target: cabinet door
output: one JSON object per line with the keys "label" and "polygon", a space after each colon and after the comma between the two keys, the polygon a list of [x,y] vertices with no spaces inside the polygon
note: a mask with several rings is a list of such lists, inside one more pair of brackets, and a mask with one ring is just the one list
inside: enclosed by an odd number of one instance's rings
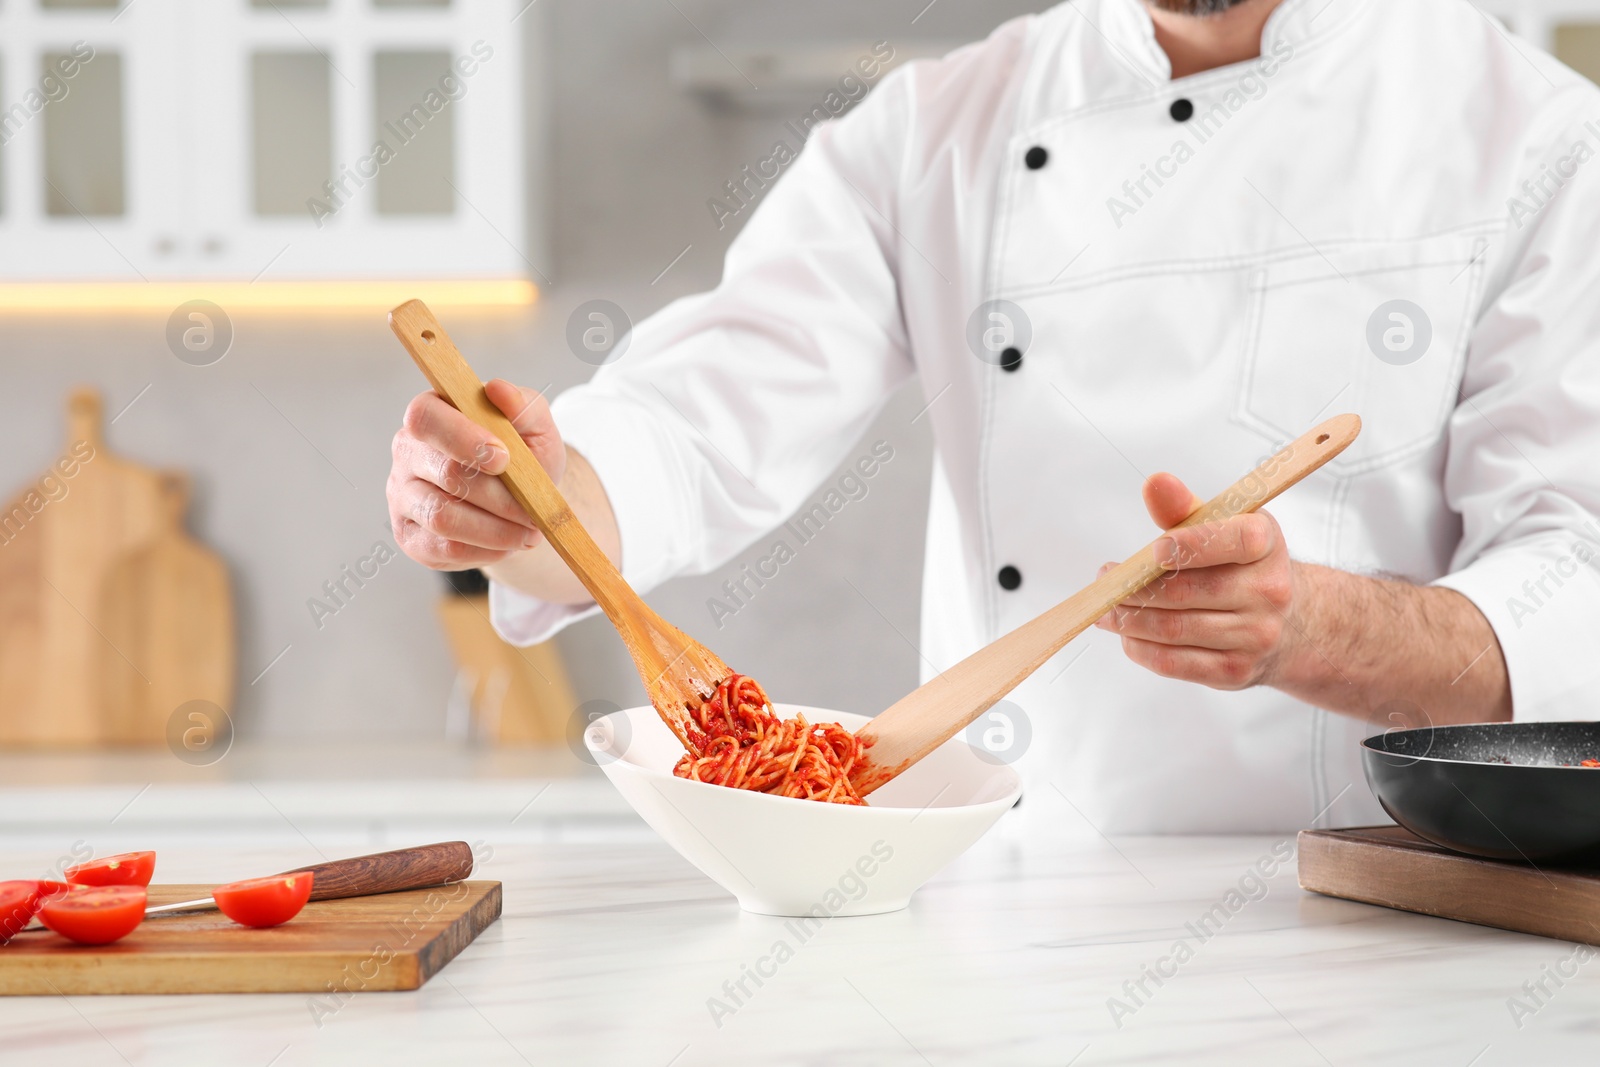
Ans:
{"label": "cabinet door", "polygon": [[[0,150],[0,279],[273,280],[356,278],[508,278],[526,275],[521,45],[524,28],[515,0],[139,0],[0,0],[0,82],[6,100],[27,100],[29,81],[41,84],[37,114],[24,106]],[[42,65],[80,40],[93,54],[72,76],[45,83]]]}
{"label": "cabinet door", "polygon": [[152,45],[171,35],[176,12],[169,4],[151,4],[137,16],[120,11],[115,0],[5,0],[0,5],[0,131],[0,278],[37,280],[146,278],[152,263],[153,224],[160,209],[165,134],[158,113],[172,105],[171,72],[152,60]]}
{"label": "cabinet door", "polygon": [[230,276],[247,278],[520,276],[526,274],[522,118],[521,24],[512,0],[305,0],[293,6],[261,0],[190,0],[207,45],[194,55],[196,77],[208,88],[199,108],[190,171],[202,177],[194,201],[203,218],[201,247]]}

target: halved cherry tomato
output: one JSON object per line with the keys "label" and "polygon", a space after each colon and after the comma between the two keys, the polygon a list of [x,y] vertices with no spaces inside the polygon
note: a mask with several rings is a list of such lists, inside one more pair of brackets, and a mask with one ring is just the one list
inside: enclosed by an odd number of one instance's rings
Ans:
{"label": "halved cherry tomato", "polygon": [[28,925],[44,899],[70,890],[70,886],[60,882],[48,881],[21,880],[0,882],[0,945],[5,944],[9,939]]}
{"label": "halved cherry tomato", "polygon": [[94,886],[148,886],[152,880],[157,855],[152,850],[122,854],[91,861],[81,865],[66,868],[64,875],[67,882],[77,885]]}
{"label": "halved cherry tomato", "polygon": [[147,900],[146,890],[141,886],[114,886],[96,887],[78,886],[67,892],[44,898],[38,913],[41,923],[57,933],[81,944],[100,945],[115,942],[133,931],[143,921]]}
{"label": "halved cherry tomato", "polygon": [[7,881],[0,884],[0,944],[5,943],[30,922],[36,910],[38,894],[37,882],[28,881]]}
{"label": "halved cherry tomato", "polygon": [[313,879],[312,873],[301,873],[246,880],[218,887],[213,893],[213,898],[224,915],[243,925],[254,927],[271,927],[287,922],[300,912],[310,897]]}

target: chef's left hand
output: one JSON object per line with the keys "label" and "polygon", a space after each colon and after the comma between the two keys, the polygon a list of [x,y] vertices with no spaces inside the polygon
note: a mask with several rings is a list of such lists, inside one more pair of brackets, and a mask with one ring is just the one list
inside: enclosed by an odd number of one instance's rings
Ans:
{"label": "chef's left hand", "polygon": [[[1157,562],[1174,570],[1099,620],[1098,627],[1122,635],[1125,654],[1136,663],[1160,675],[1230,691],[1271,683],[1295,638],[1296,571],[1278,524],[1268,513],[1260,512],[1170,533],[1157,543]],[[1168,531],[1203,503],[1177,477],[1159,473],[1146,481],[1142,494],[1149,514],[1160,528]]]}

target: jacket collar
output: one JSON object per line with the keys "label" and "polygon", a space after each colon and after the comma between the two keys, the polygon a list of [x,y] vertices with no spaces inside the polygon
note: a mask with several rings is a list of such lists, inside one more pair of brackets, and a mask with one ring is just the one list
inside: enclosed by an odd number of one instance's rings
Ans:
{"label": "jacket collar", "polygon": [[[1121,64],[1132,67],[1141,76],[1161,83],[1171,79],[1170,61],[1156,42],[1153,23],[1143,0],[1068,0],[1050,12],[1057,25],[1066,30],[1086,27],[1085,42],[1098,38]],[[1364,9],[1371,0],[1284,0],[1269,17],[1263,31],[1261,51],[1264,56],[1285,43],[1296,51],[1333,32]]]}

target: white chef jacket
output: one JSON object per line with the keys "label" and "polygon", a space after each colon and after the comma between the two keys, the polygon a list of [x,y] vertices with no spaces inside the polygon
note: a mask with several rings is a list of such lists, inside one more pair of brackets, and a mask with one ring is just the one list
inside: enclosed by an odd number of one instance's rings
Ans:
{"label": "white chef jacket", "polygon": [[[638,327],[625,357],[554,403],[559,428],[596,469],[616,510],[625,576],[638,588],[718,567],[781,523],[843,459],[897,385],[919,377],[937,443],[923,595],[922,658],[941,670],[1055,604],[1154,535],[1138,495],[1146,474],[1171,469],[1205,497],[1220,491],[1280,444],[1339,411],[1359,412],[1366,428],[1350,451],[1271,506],[1295,558],[1357,572],[1395,574],[1460,590],[1485,613],[1505,650],[1518,720],[1594,718],[1600,688],[1600,91],[1458,0],[1286,0],[1266,24],[1260,59],[1175,80],[1138,0],[1082,0],[1004,24],[987,41],[894,72],[855,112],[819,128],[733,244],[717,290],[677,302]],[[1013,693],[1035,736],[1021,764],[1035,808],[1113,832],[1242,832],[1382,820],[1359,771],[1358,739],[1384,727],[1322,712],[1267,687],[1233,694],[1161,678],[1128,662],[1114,636],[1091,630]],[[532,643],[588,611],[542,603],[496,585],[493,618],[509,640]],[[968,342],[973,313],[991,300],[1010,300],[1027,317],[1015,370]],[[1398,299],[1423,310],[1396,320],[1380,310]],[[996,578],[1009,565],[1023,580],[1010,592]]]}

